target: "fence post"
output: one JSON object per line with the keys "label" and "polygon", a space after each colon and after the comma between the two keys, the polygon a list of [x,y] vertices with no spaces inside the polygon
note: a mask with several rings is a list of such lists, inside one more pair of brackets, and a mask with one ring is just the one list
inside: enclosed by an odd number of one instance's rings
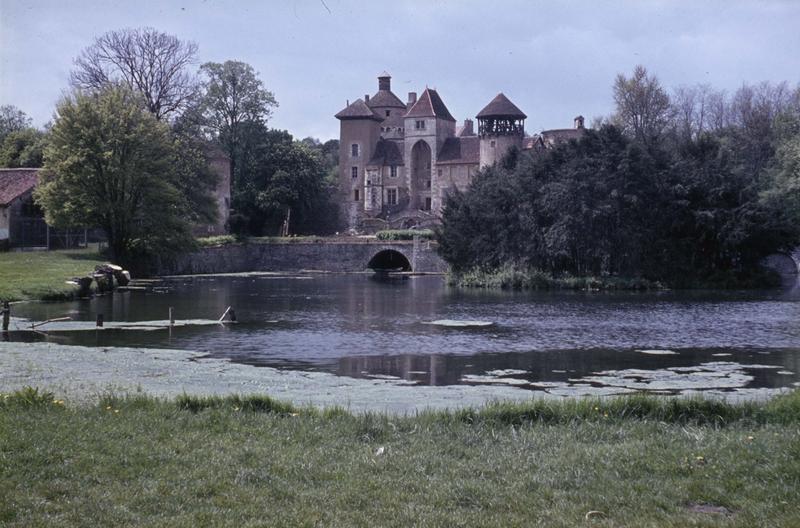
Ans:
{"label": "fence post", "polygon": [[3,301],[2,318],[2,330],[4,333],[8,332],[9,327],[10,315],[11,310],[9,301]]}
{"label": "fence post", "polygon": [[96,317],[96,326],[99,327],[103,327],[103,315],[102,313],[98,313]]}
{"label": "fence post", "polygon": [[174,317],[173,311],[173,307],[169,307],[169,322],[170,326],[173,326],[175,322]]}

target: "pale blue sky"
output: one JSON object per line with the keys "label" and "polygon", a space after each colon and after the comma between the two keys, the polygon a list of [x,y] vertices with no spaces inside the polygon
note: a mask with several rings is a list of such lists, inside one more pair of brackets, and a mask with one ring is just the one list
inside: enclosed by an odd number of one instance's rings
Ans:
{"label": "pale blue sky", "polygon": [[300,0],[294,2],[134,0],[0,0],[0,104],[15,104],[41,125],[50,119],[59,96],[66,89],[73,58],[97,36],[109,30],[148,25],[199,44],[199,62],[233,59],[251,63],[280,104],[269,124],[302,138],[309,135],[324,139],[338,137],[338,123],[333,116],[349,100],[377,91],[376,75],[385,70],[393,74],[392,89],[405,102],[407,91],[422,91],[426,85],[437,89],[458,121],[473,116],[501,90],[529,116],[526,128],[529,132],[570,126],[574,116],[580,113],[589,119],[612,112],[611,86],[616,73],[630,71],[641,62],[668,87],[703,82],[732,92],[744,82],[787,80],[793,87],[800,79],[800,1],[502,1],[396,1]]}

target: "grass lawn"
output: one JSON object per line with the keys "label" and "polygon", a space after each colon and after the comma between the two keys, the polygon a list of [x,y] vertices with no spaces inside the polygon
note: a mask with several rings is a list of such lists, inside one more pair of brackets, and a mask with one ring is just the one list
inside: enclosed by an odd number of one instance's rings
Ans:
{"label": "grass lawn", "polygon": [[637,526],[781,526],[800,527],[800,392],[765,403],[732,405],[717,402],[636,397],[611,400],[575,400],[492,405],[484,409],[401,417],[293,408],[263,397],[153,399],[104,397],[96,406],[76,407],[30,392],[0,397],[0,524],[7,526],[477,526]]}
{"label": "grass lawn", "polygon": [[95,250],[80,250],[19,252],[8,252],[0,253],[0,300],[51,299],[61,299],[70,297],[77,288],[64,283],[69,278],[85,275],[94,270],[95,265],[105,261]]}

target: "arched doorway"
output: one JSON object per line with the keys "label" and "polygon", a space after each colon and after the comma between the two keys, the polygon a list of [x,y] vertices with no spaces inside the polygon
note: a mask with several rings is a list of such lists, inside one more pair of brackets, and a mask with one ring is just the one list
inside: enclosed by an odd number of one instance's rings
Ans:
{"label": "arched doorway", "polygon": [[426,209],[426,204],[430,204],[431,190],[431,173],[432,155],[430,146],[425,141],[420,140],[412,147],[411,156],[411,209]]}
{"label": "arched doorway", "polygon": [[367,266],[367,268],[377,271],[412,271],[411,265],[408,259],[403,254],[398,251],[390,249],[380,251],[371,258]]}

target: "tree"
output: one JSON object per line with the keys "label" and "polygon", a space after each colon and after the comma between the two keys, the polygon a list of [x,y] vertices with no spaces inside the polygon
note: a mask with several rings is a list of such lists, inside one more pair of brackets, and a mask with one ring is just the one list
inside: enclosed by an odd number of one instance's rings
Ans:
{"label": "tree", "polygon": [[264,122],[269,118],[272,109],[278,105],[272,93],[263,88],[263,84],[251,66],[240,61],[227,61],[223,63],[206,63],[201,66],[201,73],[205,76],[204,91],[202,106],[205,124],[215,135],[230,159],[231,185],[231,194],[234,194],[238,179],[242,179],[236,169],[238,159],[244,154],[241,150],[243,142],[243,129],[247,123],[259,124]]}
{"label": "tree", "polygon": [[71,74],[71,82],[74,87],[90,91],[102,90],[113,84],[120,83],[143,95],[148,110],[159,120],[172,116],[184,109],[197,93],[197,82],[187,70],[195,61],[197,46],[194,42],[181,41],[177,37],[163,33],[151,28],[112,30],[101,36],[75,60],[75,68]]}
{"label": "tree", "polygon": [[185,219],[189,205],[179,189],[175,151],[169,128],[144,109],[138,95],[122,87],[110,87],[90,95],[78,93],[63,100],[57,108],[57,118],[51,130],[51,141],[45,153],[45,162],[35,194],[36,201],[44,209],[47,222],[55,226],[98,226],[105,231],[112,257],[124,264],[130,264],[136,255],[157,254],[182,248],[190,240],[189,225]]}
{"label": "tree", "polygon": [[242,153],[240,172],[243,176],[238,183],[233,200],[236,213],[231,223],[237,232],[259,235],[274,235],[278,233],[289,208],[291,212],[290,232],[296,234],[328,234],[338,230],[338,208],[333,202],[336,183],[328,180],[321,151],[310,147],[310,141],[295,141],[287,131],[269,129],[262,123],[247,122],[242,128]]}
{"label": "tree", "polygon": [[618,74],[613,87],[614,100],[616,105],[615,121],[624,131],[637,140],[645,144],[650,144],[659,136],[667,124],[669,119],[670,102],[669,97],[655,76],[649,75],[644,66],[638,65],[629,79],[622,74]]}
{"label": "tree", "polygon": [[8,134],[31,127],[31,120],[29,116],[13,105],[4,105],[0,107],[0,143],[4,140]]}
{"label": "tree", "polygon": [[46,134],[34,128],[24,128],[26,129],[17,130],[7,134],[0,144],[0,167],[7,167],[11,168],[22,167],[41,167],[43,160],[43,153],[46,143]]}

